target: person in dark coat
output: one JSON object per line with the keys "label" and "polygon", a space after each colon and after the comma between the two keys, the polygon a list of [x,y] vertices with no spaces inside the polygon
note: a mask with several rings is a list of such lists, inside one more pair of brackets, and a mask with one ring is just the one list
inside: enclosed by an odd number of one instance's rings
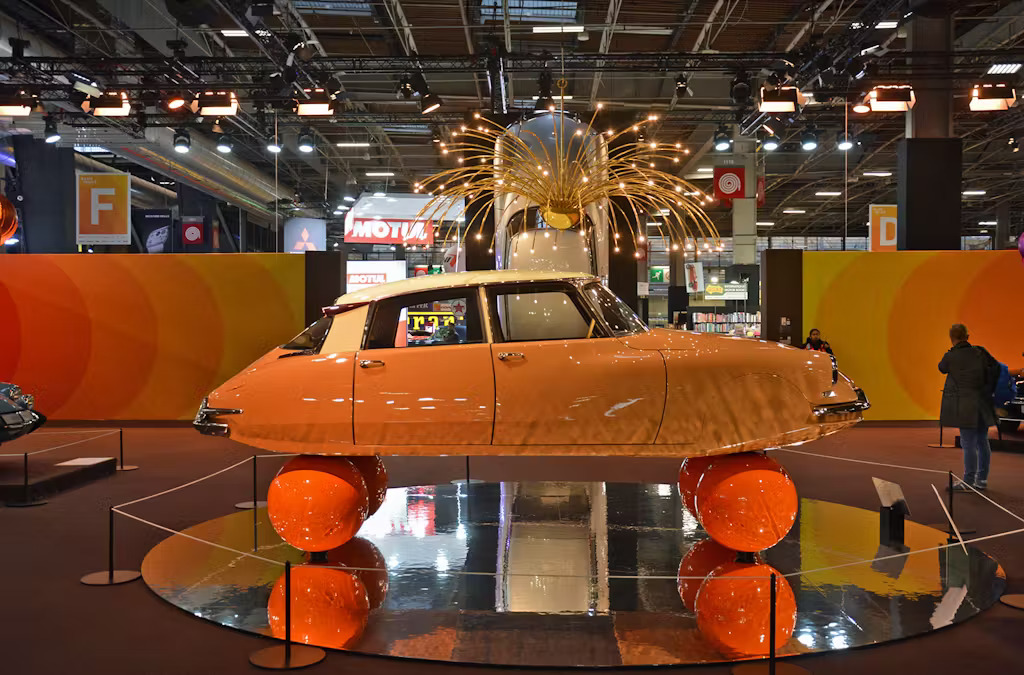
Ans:
{"label": "person in dark coat", "polygon": [[[999,364],[983,347],[970,345],[967,328],[962,324],[954,324],[950,329],[949,334],[952,346],[943,356],[938,366],[940,372],[946,375],[941,404],[940,423],[944,426],[959,428],[964,458],[964,471],[963,482],[971,485],[980,491],[986,489],[991,453],[987,430],[996,423],[992,397],[998,377]],[[953,489],[967,491],[966,485],[958,484]]]}
{"label": "person in dark coat", "polygon": [[816,328],[812,328],[802,348],[807,350],[822,351],[829,354],[833,354],[832,350],[828,342],[824,341],[821,337],[820,331]]}

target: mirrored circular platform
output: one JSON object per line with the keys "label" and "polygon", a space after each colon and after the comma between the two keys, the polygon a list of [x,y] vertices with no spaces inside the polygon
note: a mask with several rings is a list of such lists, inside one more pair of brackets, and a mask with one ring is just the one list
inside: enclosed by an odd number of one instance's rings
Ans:
{"label": "mirrored circular platform", "polygon": [[759,564],[721,575],[723,558],[681,503],[674,484],[510,482],[391,488],[381,509],[362,526],[357,539],[327,554],[327,563],[317,564],[279,539],[262,509],[256,512],[256,554],[272,563],[238,553],[253,551],[253,512],[238,512],[188,528],[187,535],[238,551],[233,552],[176,535],[153,547],[141,567],[145,581],[161,598],[204,619],[257,634],[283,636],[283,562],[292,561],[293,638],[326,647],[395,657],[520,666],[616,666],[708,663],[762,657],[767,650],[768,588],[764,570],[778,571],[781,634],[777,654],[788,655],[850,648],[910,637],[965,620],[995,604],[1006,583],[998,563],[974,547],[940,547],[949,543],[944,532],[907,522],[904,547],[880,545],[878,513],[823,501],[802,499],[796,524],[781,543],[760,555]]}

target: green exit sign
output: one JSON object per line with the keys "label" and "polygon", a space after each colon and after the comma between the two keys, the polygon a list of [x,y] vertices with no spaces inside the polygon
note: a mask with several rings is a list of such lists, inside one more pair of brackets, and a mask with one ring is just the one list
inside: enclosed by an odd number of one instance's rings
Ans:
{"label": "green exit sign", "polygon": [[666,266],[654,266],[649,268],[649,283],[667,283],[669,280],[669,268]]}

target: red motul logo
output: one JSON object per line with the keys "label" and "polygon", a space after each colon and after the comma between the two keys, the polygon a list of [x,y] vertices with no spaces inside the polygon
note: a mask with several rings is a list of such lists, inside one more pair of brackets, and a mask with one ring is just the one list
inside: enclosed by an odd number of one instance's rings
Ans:
{"label": "red motul logo", "polygon": [[387,282],[387,276],[383,273],[365,273],[361,274],[347,274],[347,281],[349,285],[369,285],[382,284]]}
{"label": "red motul logo", "polygon": [[433,243],[433,226],[429,221],[419,221],[394,219],[353,218],[346,223],[344,241],[351,243],[370,243],[424,245],[429,245]]}

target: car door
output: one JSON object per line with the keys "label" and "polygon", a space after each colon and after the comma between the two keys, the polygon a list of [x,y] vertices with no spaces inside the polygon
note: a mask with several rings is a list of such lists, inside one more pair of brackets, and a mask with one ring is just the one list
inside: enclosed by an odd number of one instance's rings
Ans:
{"label": "car door", "polygon": [[356,445],[458,445],[490,443],[493,423],[494,385],[489,346],[484,336],[479,307],[479,288],[470,287],[403,295],[378,301],[374,305],[364,345],[357,354],[354,383],[354,434]]}
{"label": "car door", "polygon": [[494,445],[545,445],[652,444],[661,422],[665,399],[665,368],[662,354],[631,349],[615,338],[572,284],[559,282],[500,285],[486,289],[495,343],[491,344],[496,394]]}

